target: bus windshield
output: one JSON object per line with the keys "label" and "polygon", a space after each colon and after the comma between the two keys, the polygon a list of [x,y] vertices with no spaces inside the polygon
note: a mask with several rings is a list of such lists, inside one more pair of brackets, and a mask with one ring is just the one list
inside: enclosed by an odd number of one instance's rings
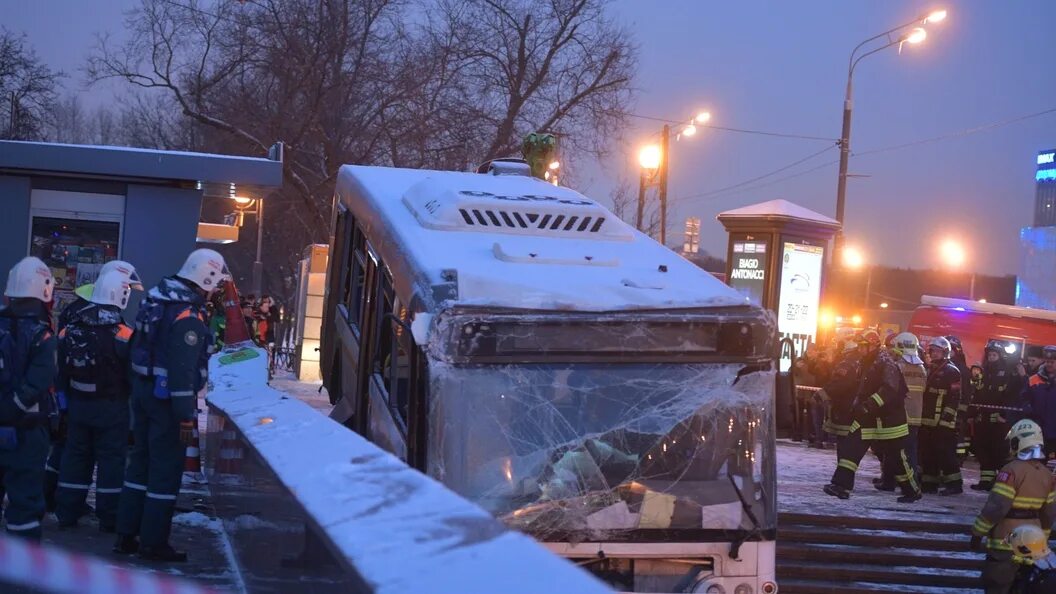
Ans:
{"label": "bus windshield", "polygon": [[512,526],[543,540],[596,541],[649,538],[650,531],[688,531],[682,536],[696,540],[729,540],[733,533],[768,533],[776,527],[775,460],[772,409],[774,374],[734,364],[575,363],[488,365],[456,365],[430,360],[431,416],[429,446],[429,473]]}

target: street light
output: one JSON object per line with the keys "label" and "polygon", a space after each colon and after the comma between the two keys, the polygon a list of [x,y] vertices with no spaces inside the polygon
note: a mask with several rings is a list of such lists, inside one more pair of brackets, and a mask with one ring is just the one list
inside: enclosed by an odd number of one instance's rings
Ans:
{"label": "street light", "polygon": [[[635,225],[638,230],[642,232],[645,203],[645,192],[648,185],[658,185],[660,218],[659,239],[661,244],[666,245],[667,208],[667,191],[669,171],[669,153],[671,125],[666,124],[662,127],[660,144],[643,147],[639,153],[639,162],[641,166],[639,193]],[[693,137],[698,131],[697,124],[705,124],[712,118],[709,111],[700,111],[690,119],[676,124],[679,128],[676,140],[686,137]]]}
{"label": "street light", "polygon": [[[940,255],[943,265],[953,270],[957,270],[964,266],[968,259],[967,252],[960,242],[951,238],[946,238],[940,245]],[[974,300],[975,291],[976,275],[974,270],[970,272],[970,278],[969,299]]]}
{"label": "street light", "polygon": [[245,214],[255,205],[255,214],[257,218],[257,234],[256,257],[253,265],[252,286],[255,294],[260,295],[262,290],[262,277],[263,267],[261,258],[262,254],[263,230],[263,200],[237,195],[235,184],[230,184],[229,197],[235,204],[235,224],[239,227],[243,227]]}
{"label": "street light", "polygon": [[858,271],[864,268],[866,272],[866,278],[864,300],[864,308],[869,309],[869,299],[871,292],[872,266],[867,266],[864,253],[858,248],[853,246],[848,246],[840,252],[843,264],[846,269]]}
{"label": "street light", "polygon": [[[850,148],[850,137],[853,106],[853,74],[858,63],[866,57],[896,45],[900,47],[903,43],[918,44],[926,39],[927,33],[922,25],[941,22],[947,17],[947,10],[939,9],[860,42],[853,50],[848,61],[848,73],[843,113],[842,130],[839,143],[840,153],[836,210],[836,219],[842,224],[835,237],[835,252],[837,256],[842,249],[843,239],[842,226],[844,222],[844,217]],[[887,43],[858,55],[859,50],[872,42],[886,37]]]}

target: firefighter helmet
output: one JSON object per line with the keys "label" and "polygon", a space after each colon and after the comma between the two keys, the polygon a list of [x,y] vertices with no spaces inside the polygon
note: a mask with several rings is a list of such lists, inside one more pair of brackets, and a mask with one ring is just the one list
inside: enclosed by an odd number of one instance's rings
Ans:
{"label": "firefighter helmet", "polygon": [[122,271],[114,269],[99,277],[95,283],[89,301],[97,304],[118,306],[122,311],[127,307],[131,292],[131,282],[129,277]]}
{"label": "firefighter helmet", "polygon": [[[951,344],[949,340],[940,336],[931,340],[928,347],[929,351],[934,348],[941,350],[943,354],[941,359],[945,360],[950,357],[951,349]],[[934,357],[932,357],[933,361]]]}
{"label": "firefighter helmet", "polygon": [[909,332],[904,332],[895,336],[894,341],[894,347],[905,361],[916,365],[923,364],[918,354],[919,342],[918,338],[913,334]]}
{"label": "firefighter helmet", "polygon": [[859,345],[858,341],[852,339],[848,339],[842,342],[842,353],[846,354],[854,351],[858,349]]}
{"label": "firefighter helmet", "polygon": [[1056,359],[1056,345],[1048,345],[1042,348],[1042,357],[1045,359]]}
{"label": "firefighter helmet", "polygon": [[16,264],[9,273],[5,292],[5,296],[12,298],[34,298],[46,303],[51,302],[54,288],[54,278],[48,266],[41,260],[35,257],[30,256],[24,258]]}
{"label": "firefighter helmet", "polygon": [[1015,354],[1017,350],[1017,345],[1011,341],[996,339],[990,339],[986,344],[983,352],[996,352],[1003,359]]}
{"label": "firefighter helmet", "polygon": [[223,257],[214,250],[206,249],[197,249],[190,254],[180,270],[177,276],[193,283],[204,291],[211,292],[217,290],[221,282],[230,279],[230,275]]}
{"label": "firefighter helmet", "polygon": [[1043,446],[1044,440],[1042,430],[1038,424],[1033,421],[1028,419],[1024,419],[1014,424],[1006,437],[1010,444],[1010,448],[1013,454],[1017,454],[1033,448]]}
{"label": "firefighter helmet", "polygon": [[1051,553],[1047,543],[1048,539],[1042,529],[1034,524],[1024,524],[1015,528],[1006,538],[1006,542],[1017,556],[1034,561],[1044,558]]}
{"label": "firefighter helmet", "polygon": [[143,290],[144,286],[134,266],[126,261],[118,260],[112,260],[107,262],[101,267],[99,275],[100,277],[113,270],[117,270],[126,277],[131,288],[138,290]]}
{"label": "firefighter helmet", "polygon": [[949,335],[945,337],[950,343],[952,352],[959,353],[963,351],[962,341],[957,336],[953,335]]}

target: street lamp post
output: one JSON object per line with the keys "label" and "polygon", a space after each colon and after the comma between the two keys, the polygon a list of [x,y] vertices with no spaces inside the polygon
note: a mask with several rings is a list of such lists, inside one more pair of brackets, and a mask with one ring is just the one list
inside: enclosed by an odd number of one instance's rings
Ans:
{"label": "street lamp post", "polygon": [[[669,158],[671,126],[665,123],[660,133],[661,137],[659,145],[649,145],[643,148],[639,154],[641,168],[638,200],[636,216],[636,227],[639,231],[643,230],[643,223],[646,187],[655,183],[658,189],[659,213],[659,240],[662,245],[666,245],[667,209],[668,203],[667,199],[669,172]],[[706,111],[701,111],[682,127],[677,138],[694,136],[697,131],[696,124],[705,124],[710,120],[711,114]]]}
{"label": "street lamp post", "polygon": [[[952,239],[945,239],[940,247],[942,263],[953,270],[958,270],[966,264],[967,260],[967,255],[965,250],[961,244],[957,241]],[[974,270],[970,272],[969,291],[969,300],[975,301],[975,294],[976,274]]]}
{"label": "street lamp post", "polygon": [[[850,148],[850,140],[853,105],[853,76],[856,65],[864,58],[895,45],[901,47],[902,43],[918,44],[926,38],[926,30],[919,26],[895,38],[891,35],[917,24],[921,25],[943,21],[946,16],[946,10],[937,10],[867,39],[856,46],[850,55],[843,111],[842,129],[840,139],[840,154],[836,210],[836,218],[842,225],[836,233],[834,255],[838,257],[843,244],[843,229]],[[859,50],[868,44],[883,37],[889,41],[884,45],[858,55]]]}

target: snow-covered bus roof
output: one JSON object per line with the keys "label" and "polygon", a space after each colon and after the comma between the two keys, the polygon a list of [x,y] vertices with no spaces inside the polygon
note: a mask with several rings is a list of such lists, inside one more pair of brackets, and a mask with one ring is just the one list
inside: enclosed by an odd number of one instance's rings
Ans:
{"label": "snow-covered bus roof", "polygon": [[[397,287],[418,294],[428,309],[438,308],[441,300],[457,305],[521,309],[585,311],[652,310],[745,306],[747,299],[695,265],[631,227],[596,202],[572,190],[523,175],[498,175],[347,165],[340,168],[337,189],[338,198],[366,231],[375,249],[392,271]],[[400,287],[401,279],[412,279],[418,287]],[[446,293],[438,288],[458,284]]]}
{"label": "snow-covered bus roof", "polygon": [[922,305],[926,306],[939,307],[979,313],[1000,314],[1014,317],[1027,318],[1056,322],[1056,311],[982,302],[977,301],[924,295],[921,299]]}

